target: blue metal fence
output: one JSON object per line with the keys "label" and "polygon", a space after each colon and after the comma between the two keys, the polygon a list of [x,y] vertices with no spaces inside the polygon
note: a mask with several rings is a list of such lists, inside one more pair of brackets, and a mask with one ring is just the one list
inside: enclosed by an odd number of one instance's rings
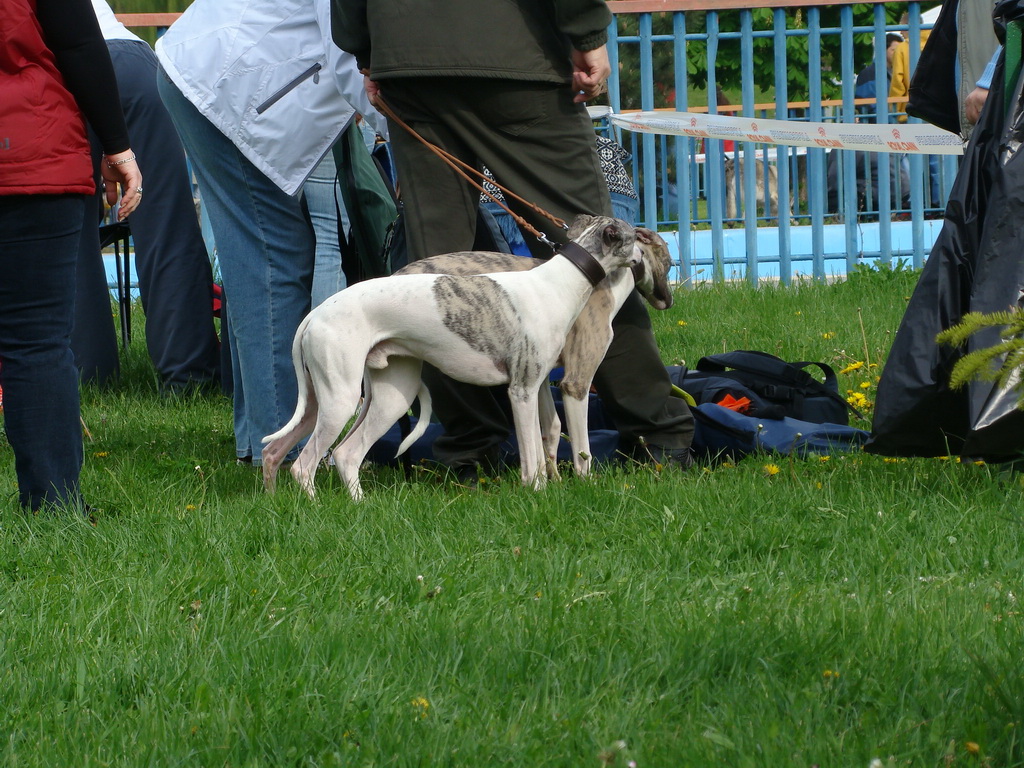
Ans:
{"label": "blue metal fence", "polygon": [[[820,278],[847,271],[863,259],[904,260],[920,267],[939,229],[942,212],[956,172],[957,157],[865,153],[740,142],[729,152],[720,140],[622,132],[616,136],[633,155],[633,175],[641,198],[640,216],[646,226],[674,234],[683,280],[778,277],[785,282],[801,274]],[[731,0],[717,0],[718,7],[698,0],[610,2],[616,16],[610,28],[611,77],[608,103],[615,114],[626,109],[729,112],[746,116],[816,122],[895,122],[894,106],[887,100],[885,33],[899,31],[908,39],[912,69],[919,56],[922,27],[919,2],[898,5],[909,14],[906,24],[887,22],[885,4],[829,5],[832,27],[822,23],[822,7],[791,4],[757,14]],[[720,72],[735,68],[734,60],[721,60],[720,45],[737,39],[740,51],[740,105],[721,108],[714,97],[691,104],[693,76],[687,67],[687,52],[703,66],[707,84],[698,93],[715,94]],[[767,104],[756,104],[754,41],[771,41],[774,65],[774,93]],[[873,104],[856,103],[853,95],[858,64],[875,63],[877,98]],[[877,163],[877,190],[864,183],[858,200],[857,177],[871,179],[871,162]],[[822,47],[840,51],[828,72],[823,71]],[[723,32],[724,19],[737,30]],[[777,189],[778,205],[770,200]],[[671,84],[663,81],[670,70]]]}
{"label": "blue metal fence", "polygon": [[[680,279],[687,280],[823,277],[848,271],[863,260],[904,260],[919,268],[941,226],[941,216],[957,167],[957,157],[876,153],[878,187],[858,196],[857,176],[871,178],[870,158],[852,151],[774,146],[741,140],[728,152],[721,140],[631,133],[602,125],[630,151],[642,223],[665,234],[677,252]],[[906,24],[887,21],[885,2],[849,4],[828,0],[808,6],[805,0],[763,0],[758,9],[742,6],[743,0],[609,0],[615,17],[609,29],[612,70],[608,98],[611,111],[668,109],[676,112],[701,111],[806,122],[894,122],[896,116],[887,100],[885,36],[889,31],[901,31],[909,41],[911,68],[917,65],[922,30],[920,2],[890,3],[907,12]],[[739,41],[740,104],[727,107],[707,98],[735,63],[721,58],[721,45]],[[775,84],[768,103],[756,103],[754,44],[764,41],[771,45]],[[877,99],[873,105],[854,102],[857,64],[875,63]],[[177,14],[144,14],[124,17],[136,26],[166,27]],[[707,80],[691,104],[691,81],[697,79],[688,69],[687,52],[692,52]],[[823,72],[822,47],[838,40],[839,54],[829,73]],[[836,81],[830,99],[824,99],[826,78]],[[822,9],[828,9],[832,25],[822,23]],[[905,186],[901,181],[901,167],[907,171]],[[798,55],[790,56],[790,40]]]}

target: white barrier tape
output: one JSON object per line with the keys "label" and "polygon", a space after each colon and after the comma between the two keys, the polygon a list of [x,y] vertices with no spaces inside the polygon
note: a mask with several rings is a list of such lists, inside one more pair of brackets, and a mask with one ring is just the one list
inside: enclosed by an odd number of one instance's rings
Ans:
{"label": "white barrier tape", "polygon": [[928,124],[816,123],[692,113],[648,111],[634,113],[609,115],[610,120],[619,127],[636,132],[675,135],[794,146],[844,149],[877,152],[914,153],[934,155],[963,155],[963,142],[959,136]]}
{"label": "white barrier tape", "polygon": [[[773,147],[753,150],[752,156],[759,161],[767,160],[768,162],[773,163],[777,161],[779,151],[777,147]],[[751,157],[751,153],[744,153],[741,151],[735,151],[723,150],[721,154],[724,158],[747,157]],[[783,151],[784,156],[805,156],[808,150],[808,147],[795,147],[792,152]],[[703,153],[697,153],[692,156],[694,162],[698,164],[705,163],[708,156]]]}

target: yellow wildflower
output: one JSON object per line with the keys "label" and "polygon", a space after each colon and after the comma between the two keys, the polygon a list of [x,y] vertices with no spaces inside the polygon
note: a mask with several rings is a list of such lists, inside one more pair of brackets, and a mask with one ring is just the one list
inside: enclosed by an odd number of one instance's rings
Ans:
{"label": "yellow wildflower", "polygon": [[680,327],[685,327],[687,324],[687,322],[683,320],[679,320],[676,324]]}
{"label": "yellow wildflower", "polygon": [[411,701],[411,705],[416,712],[420,719],[425,719],[428,715],[428,711],[430,707],[429,701],[423,697],[417,697]]}
{"label": "yellow wildflower", "polygon": [[764,472],[768,476],[773,476],[778,474],[781,470],[777,465],[773,464],[768,464],[763,467]]}
{"label": "yellow wildflower", "polygon": [[93,453],[94,457],[103,458],[108,456],[110,454],[106,451],[99,451],[101,452],[97,452]]}
{"label": "yellow wildflower", "polygon": [[833,332],[824,332],[826,333],[822,333],[822,338],[826,340],[828,340],[834,338],[836,334]]}
{"label": "yellow wildflower", "polygon": [[856,361],[851,363],[839,371],[840,374],[845,374],[861,369],[864,365],[864,361]]}
{"label": "yellow wildflower", "polygon": [[872,386],[870,382],[861,382],[859,386],[860,386],[861,389],[868,389]]}
{"label": "yellow wildflower", "polygon": [[975,742],[967,741],[964,745],[967,752],[975,755],[980,752],[980,746]]}
{"label": "yellow wildflower", "polygon": [[857,392],[850,392],[848,397],[846,399],[849,404],[856,408],[865,408],[869,406],[869,402],[863,393]]}

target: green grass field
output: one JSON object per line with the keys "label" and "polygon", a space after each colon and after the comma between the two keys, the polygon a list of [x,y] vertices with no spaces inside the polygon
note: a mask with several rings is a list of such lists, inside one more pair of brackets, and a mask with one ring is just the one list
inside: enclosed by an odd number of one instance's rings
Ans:
{"label": "green grass field", "polygon": [[[95,526],[69,515],[26,517],[17,510],[11,449],[0,442],[0,760],[3,766],[640,766],[1016,766],[1024,764],[1024,680],[1021,669],[1024,538],[1021,482],[998,468],[937,459],[896,461],[862,454],[807,460],[756,457],[681,474],[628,465],[528,493],[511,473],[469,492],[425,470],[409,485],[397,470],[366,470],[366,501],[354,506],[332,473],[321,472],[319,499],[310,503],[285,476],[275,497],[264,495],[256,470],[235,464],[228,399],[160,400],[138,331],[118,390],[83,394],[83,415],[89,430],[82,486],[100,512]],[[886,269],[830,285],[705,287],[679,292],[675,308],[654,318],[667,364],[727,349],[762,349],[792,359],[827,361],[844,370],[842,386],[868,402],[916,275]]]}

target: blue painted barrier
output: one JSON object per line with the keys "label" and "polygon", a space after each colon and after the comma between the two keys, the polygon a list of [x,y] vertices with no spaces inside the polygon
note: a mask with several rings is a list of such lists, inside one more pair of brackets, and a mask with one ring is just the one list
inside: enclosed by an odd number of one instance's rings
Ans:
{"label": "blue painted barrier", "polygon": [[[707,230],[677,239],[679,273],[728,279],[738,272],[751,282],[766,276],[788,281],[799,273],[821,278],[845,272],[865,258],[905,261],[919,268],[932,245],[958,165],[958,158],[878,153],[879,187],[858,212],[857,169],[852,152],[838,150],[831,162],[824,147],[795,148],[738,139],[733,155],[720,140],[632,133],[616,128],[613,135],[632,153],[632,171],[641,198],[640,215],[643,225],[663,231]],[[616,15],[609,29],[612,66],[608,104],[617,115],[629,110],[722,113],[806,123],[896,122],[896,104],[889,104],[884,40],[887,32],[901,32],[909,42],[911,67],[916,66],[924,24],[917,1],[899,7],[908,12],[908,23],[899,24],[886,17],[886,4],[830,4],[829,24],[823,23],[824,8],[801,2],[772,2],[773,9],[742,9],[693,0],[629,0],[609,3]],[[754,49],[770,43],[774,60],[774,103],[755,104]],[[722,105],[706,96],[739,64],[740,104]],[[876,99],[854,99],[856,72],[869,63],[876,64]],[[769,177],[766,148],[774,152],[777,192],[784,215],[770,205],[767,183],[758,195],[758,176]],[[888,181],[905,163],[910,181],[894,200]],[[689,87],[697,74],[707,77],[703,95]],[[735,214],[728,216],[725,203],[729,189],[737,201]],[[833,163],[835,181],[829,189],[828,164]],[[824,98],[826,81],[839,94]],[[694,52],[704,71],[693,72]],[[730,169],[727,157],[741,158]],[[825,50],[839,51],[827,60]]]}
{"label": "blue painted barrier", "polygon": [[[721,140],[631,133],[601,123],[596,127],[621,142],[632,153],[631,168],[640,199],[640,223],[662,232],[673,246],[681,279],[790,279],[807,274],[818,279],[844,273],[864,259],[901,260],[920,268],[936,236],[942,212],[957,169],[957,158],[916,155],[909,159],[909,204],[894,198],[884,180],[899,172],[900,155],[878,153],[880,182],[865,211],[857,211],[856,165],[852,153],[839,151],[837,179],[829,195],[826,150],[819,148],[776,147],[746,140],[736,141],[734,156],[742,160],[730,171],[726,164],[728,154]],[[889,11],[884,2],[815,5],[808,0],[770,0],[767,8],[736,8],[732,0],[610,0],[609,54],[612,65],[607,104],[618,114],[628,109],[709,112],[805,122],[895,122],[894,105],[887,100],[885,34],[897,30],[908,38],[912,68],[917,62],[923,29],[920,2],[909,2]],[[727,72],[739,65],[739,105],[725,105],[697,94],[690,104],[693,59],[687,53],[694,52],[706,77],[705,93],[713,94]],[[755,103],[755,46],[772,48],[774,90],[768,103]],[[878,97],[869,103],[853,98],[857,69],[874,62]],[[757,189],[757,167],[766,179],[774,166],[782,216]],[[122,15],[128,26],[165,26],[173,21],[174,14]],[[737,201],[735,214],[727,217],[726,194],[731,187]],[[839,84],[839,98],[823,98],[833,80]],[[894,24],[893,17],[906,10],[908,22]],[[838,56],[829,60],[822,51],[839,50]],[[775,151],[774,164],[765,149]]]}

